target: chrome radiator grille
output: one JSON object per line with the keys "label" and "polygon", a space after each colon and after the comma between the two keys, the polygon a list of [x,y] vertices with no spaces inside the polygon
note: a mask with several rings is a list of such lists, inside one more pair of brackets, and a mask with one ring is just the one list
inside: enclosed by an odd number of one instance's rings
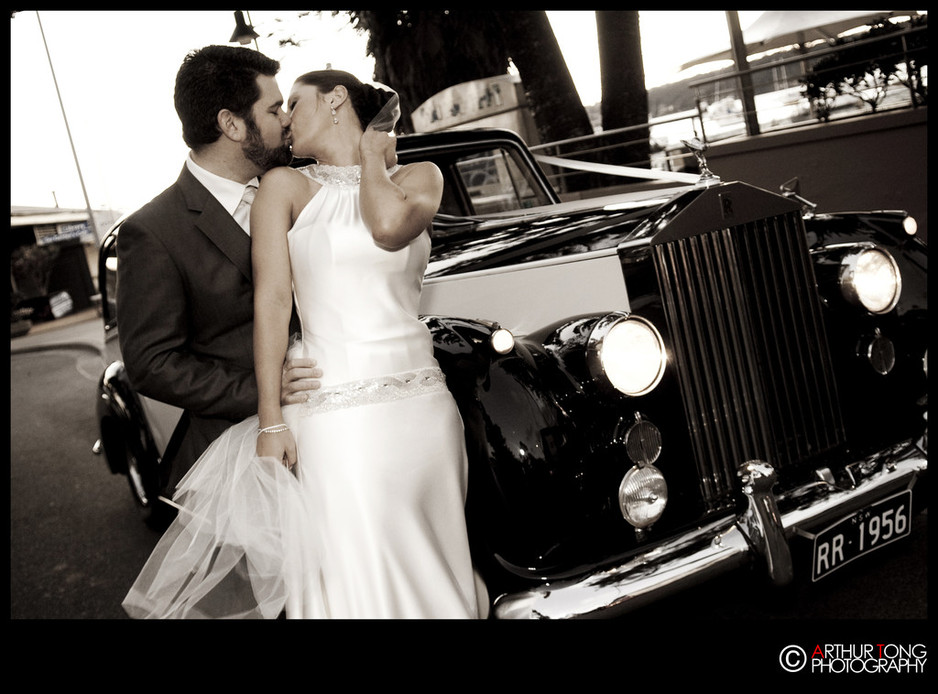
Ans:
{"label": "chrome radiator grille", "polygon": [[704,498],[712,509],[728,504],[737,485],[736,466],[750,459],[764,460],[781,470],[838,445],[844,436],[828,346],[800,215],[794,212],[671,241],[655,246],[655,261],[666,317],[672,339],[673,358],[678,371]]}

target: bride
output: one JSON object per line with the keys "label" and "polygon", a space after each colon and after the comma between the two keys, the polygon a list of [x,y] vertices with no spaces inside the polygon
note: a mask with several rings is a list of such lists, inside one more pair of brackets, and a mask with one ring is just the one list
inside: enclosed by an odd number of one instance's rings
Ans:
{"label": "bride", "polygon": [[[397,167],[393,129],[400,112],[396,93],[364,84],[344,71],[311,72],[296,79],[288,101],[295,157],[312,157],[318,163],[301,169],[277,168],[265,174],[252,207],[251,227],[255,290],[255,368],[259,394],[258,414],[232,427],[216,440],[179,484],[174,499],[181,511],[158,544],[123,604],[132,617],[187,618],[377,618],[477,618],[478,605],[464,515],[467,467],[461,418],[432,352],[431,335],[416,313],[430,248],[428,228],[442,196],[442,173],[429,161]],[[323,372],[322,385],[304,404],[280,406],[281,369],[289,348],[290,356],[315,356]],[[303,341],[288,346],[288,323],[294,298],[302,325]]]}

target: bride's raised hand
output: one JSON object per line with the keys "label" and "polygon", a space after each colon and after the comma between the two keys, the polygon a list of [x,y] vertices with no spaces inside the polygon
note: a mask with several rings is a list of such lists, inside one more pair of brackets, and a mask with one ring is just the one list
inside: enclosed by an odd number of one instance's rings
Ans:
{"label": "bride's raised hand", "polygon": [[362,134],[359,146],[360,153],[363,160],[374,157],[383,159],[387,168],[394,166],[397,162],[396,145],[397,139],[393,131],[380,131],[369,127]]}
{"label": "bride's raised hand", "polygon": [[266,457],[281,461],[286,468],[292,469],[297,461],[296,445],[291,430],[283,425],[276,427],[270,427],[260,430],[257,438],[256,453],[258,457]]}

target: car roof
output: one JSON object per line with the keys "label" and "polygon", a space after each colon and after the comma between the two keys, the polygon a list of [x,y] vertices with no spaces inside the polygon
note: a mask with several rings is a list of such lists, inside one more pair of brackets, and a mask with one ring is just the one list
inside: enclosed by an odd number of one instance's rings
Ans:
{"label": "car roof", "polygon": [[496,128],[473,128],[471,129],[457,129],[426,133],[405,134],[400,136],[398,142],[398,151],[406,151],[431,146],[457,146],[463,144],[477,144],[482,141],[511,141],[526,148],[526,144],[519,134],[512,130]]}

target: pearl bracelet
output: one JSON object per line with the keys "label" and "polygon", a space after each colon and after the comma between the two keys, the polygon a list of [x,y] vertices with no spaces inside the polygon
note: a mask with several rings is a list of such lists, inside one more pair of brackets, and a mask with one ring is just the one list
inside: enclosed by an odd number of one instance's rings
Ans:
{"label": "pearl bracelet", "polygon": [[266,434],[281,433],[287,431],[289,431],[289,427],[285,424],[279,424],[264,428],[258,430],[260,434]]}

